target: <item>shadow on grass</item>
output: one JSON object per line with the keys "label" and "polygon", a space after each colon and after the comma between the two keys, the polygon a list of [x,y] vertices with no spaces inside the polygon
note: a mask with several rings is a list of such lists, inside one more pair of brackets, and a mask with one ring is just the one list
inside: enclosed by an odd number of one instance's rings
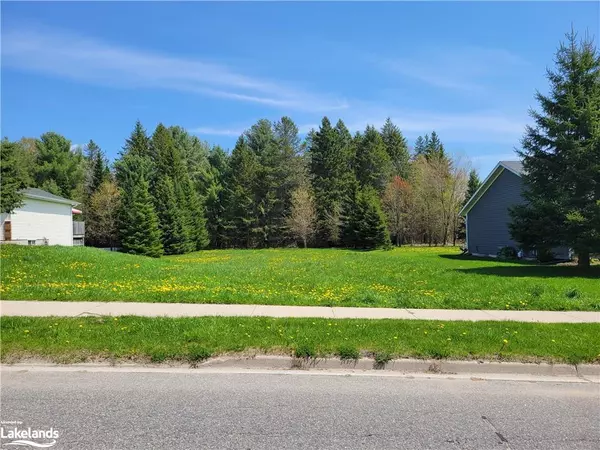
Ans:
{"label": "shadow on grass", "polygon": [[555,277],[574,278],[597,278],[600,282],[600,266],[594,266],[588,269],[581,269],[575,266],[541,266],[529,263],[517,266],[495,266],[489,267],[467,268],[454,269],[455,271],[467,274],[486,275],[506,277],[532,277],[551,278]]}
{"label": "shadow on grass", "polygon": [[[467,260],[476,261],[484,261],[497,262],[500,261],[496,258],[481,256],[475,256],[463,254],[447,255],[449,254],[440,254],[439,257],[446,259],[461,261]],[[527,265],[528,266],[534,266],[538,264],[534,261],[524,260],[508,260],[502,262],[507,262],[515,264]]]}

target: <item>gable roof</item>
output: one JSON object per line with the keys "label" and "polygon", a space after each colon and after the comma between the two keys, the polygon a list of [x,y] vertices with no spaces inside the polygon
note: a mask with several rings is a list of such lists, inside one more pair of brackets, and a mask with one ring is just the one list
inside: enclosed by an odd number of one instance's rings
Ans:
{"label": "gable roof", "polygon": [[495,167],[482,184],[460,211],[459,214],[463,216],[467,214],[505,169],[518,176],[521,177],[524,171],[522,163],[519,161],[500,161]]}
{"label": "gable roof", "polygon": [[75,201],[71,200],[55,195],[43,190],[36,188],[27,188],[23,190],[24,197],[28,198],[42,200],[55,203],[68,204],[72,206],[78,205],[80,203]]}

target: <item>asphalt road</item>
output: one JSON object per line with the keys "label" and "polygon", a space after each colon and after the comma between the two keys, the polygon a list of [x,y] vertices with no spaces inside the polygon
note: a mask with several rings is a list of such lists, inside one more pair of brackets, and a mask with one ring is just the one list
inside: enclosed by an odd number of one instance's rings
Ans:
{"label": "asphalt road", "polygon": [[240,374],[2,372],[0,420],[23,422],[20,428],[42,429],[52,427],[61,433],[53,449],[325,449],[357,448],[374,449],[600,449],[600,385],[545,382],[488,381],[389,377],[357,377],[320,375]]}

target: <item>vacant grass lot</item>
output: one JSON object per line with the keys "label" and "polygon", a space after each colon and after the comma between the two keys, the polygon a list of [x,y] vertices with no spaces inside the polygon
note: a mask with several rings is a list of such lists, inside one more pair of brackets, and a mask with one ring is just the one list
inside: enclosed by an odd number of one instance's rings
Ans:
{"label": "vacant grass lot", "polygon": [[307,249],[229,250],[203,251],[181,256],[154,259],[87,248],[36,247],[1,245],[0,249],[1,269],[1,295],[3,299],[133,301],[169,302],[270,304],[418,308],[552,310],[600,310],[600,265],[582,273],[577,267],[533,265],[462,257],[456,248],[402,248],[389,251],[374,251],[366,252],[332,249]]}
{"label": "vacant grass lot", "polygon": [[201,318],[146,318],[126,316],[125,317],[45,318],[4,317],[1,324],[2,340],[0,355],[2,362],[15,362],[29,357],[42,358],[62,363],[100,359],[135,360],[139,361],[150,360],[158,362],[166,360],[196,361],[218,354],[249,351],[314,357],[336,355],[346,359],[358,357],[359,353],[374,354],[385,359],[396,357],[445,358],[567,362],[600,362],[600,324],[543,324],[504,322],[453,322],[425,321],[294,319],[209,317]]}

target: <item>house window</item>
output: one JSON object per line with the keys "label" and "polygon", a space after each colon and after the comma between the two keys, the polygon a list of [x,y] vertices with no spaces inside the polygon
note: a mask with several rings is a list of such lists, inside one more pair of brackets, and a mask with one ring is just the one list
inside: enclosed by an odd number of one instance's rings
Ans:
{"label": "house window", "polygon": [[28,240],[28,245],[35,245],[36,243],[36,241],[34,240]]}

